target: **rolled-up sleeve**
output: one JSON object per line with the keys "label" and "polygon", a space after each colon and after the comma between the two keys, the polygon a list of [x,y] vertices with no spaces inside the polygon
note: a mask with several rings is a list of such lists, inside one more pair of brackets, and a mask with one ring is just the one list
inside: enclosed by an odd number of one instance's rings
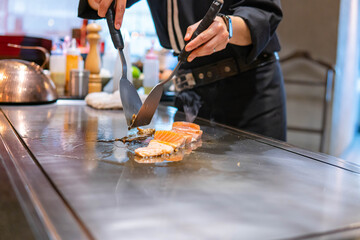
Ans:
{"label": "rolled-up sleeve", "polygon": [[247,62],[251,62],[263,51],[274,35],[278,25],[282,18],[282,12],[280,2],[280,0],[241,0],[231,6],[232,15],[242,17],[250,30],[251,37],[252,43],[252,48],[250,52],[247,57]]}
{"label": "rolled-up sleeve", "polygon": [[[102,18],[98,16],[97,11],[96,11],[90,7],[87,0],[81,0],[79,1],[78,10],[78,17],[88,19],[99,19]],[[127,0],[126,8],[127,6],[127,8],[140,0]]]}

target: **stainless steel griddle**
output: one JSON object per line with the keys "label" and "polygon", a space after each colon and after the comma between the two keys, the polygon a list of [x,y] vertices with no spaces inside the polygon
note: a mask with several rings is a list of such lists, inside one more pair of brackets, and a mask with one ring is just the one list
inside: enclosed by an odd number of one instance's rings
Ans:
{"label": "stainless steel griddle", "polygon": [[[121,142],[97,142],[122,137],[127,134],[127,125],[121,111],[101,111],[90,108],[82,101],[61,100],[54,104],[38,106],[3,106],[0,115],[0,143],[1,163],[5,168],[23,211],[36,238],[71,239],[309,239],[320,236],[330,239],[358,236],[360,232],[360,167],[327,155],[305,151],[283,143],[201,120],[196,121],[204,132],[202,139],[202,146],[188,155],[181,162],[165,162],[153,164],[140,164],[134,161],[132,152]],[[171,107],[160,106],[150,126],[159,129],[170,129],[174,120],[183,120],[184,116]]]}

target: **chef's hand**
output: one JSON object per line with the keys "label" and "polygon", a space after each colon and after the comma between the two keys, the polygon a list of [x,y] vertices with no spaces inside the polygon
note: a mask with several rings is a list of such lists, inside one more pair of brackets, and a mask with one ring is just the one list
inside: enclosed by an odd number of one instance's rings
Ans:
{"label": "chef's hand", "polygon": [[105,17],[105,16],[110,5],[113,1],[115,1],[115,17],[114,24],[115,28],[119,30],[122,24],[124,12],[125,12],[126,4],[126,0],[87,0],[92,8],[98,11],[98,15],[101,17]]}
{"label": "chef's hand", "polygon": [[[188,52],[193,51],[188,57],[188,62],[190,62],[197,57],[203,56],[210,55],[217,51],[225,49],[229,41],[229,34],[227,30],[227,27],[225,23],[222,18],[217,16],[212,24],[207,29],[186,45],[185,50]],[[200,21],[188,27],[185,36],[184,40],[189,41],[192,35],[198,26]]]}
{"label": "chef's hand", "polygon": [[[229,43],[240,46],[249,46],[252,42],[250,31],[245,21],[241,17],[233,16],[229,16],[232,20],[233,32],[233,36],[230,40],[228,39],[229,35],[226,24],[221,17],[216,17],[211,25],[207,29],[186,45],[185,50],[189,52],[193,50],[193,51],[189,56],[187,60],[190,62],[197,57],[209,55],[213,54],[213,53],[224,49],[227,45]],[[184,40],[189,41],[192,35],[198,26],[200,22],[198,22],[188,27]]]}

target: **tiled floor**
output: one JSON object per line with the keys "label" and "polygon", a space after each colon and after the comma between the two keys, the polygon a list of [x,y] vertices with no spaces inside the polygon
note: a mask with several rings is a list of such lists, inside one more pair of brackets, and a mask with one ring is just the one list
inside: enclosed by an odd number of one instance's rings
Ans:
{"label": "tiled floor", "polygon": [[352,162],[360,165],[360,131],[355,138],[353,142],[349,148],[341,157],[341,158],[350,162]]}

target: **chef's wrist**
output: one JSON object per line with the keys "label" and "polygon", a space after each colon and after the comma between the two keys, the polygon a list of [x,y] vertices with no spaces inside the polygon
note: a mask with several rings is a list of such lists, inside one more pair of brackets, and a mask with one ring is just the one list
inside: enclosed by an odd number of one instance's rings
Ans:
{"label": "chef's wrist", "polygon": [[238,16],[233,15],[229,15],[232,21],[233,32],[233,36],[229,41],[230,44],[232,44],[240,46],[247,46],[252,44],[252,42],[250,30],[244,19]]}
{"label": "chef's wrist", "polygon": [[232,20],[230,16],[229,15],[221,14],[223,13],[218,13],[218,16],[222,19],[226,26],[228,34],[228,38],[231,39],[233,35]]}

